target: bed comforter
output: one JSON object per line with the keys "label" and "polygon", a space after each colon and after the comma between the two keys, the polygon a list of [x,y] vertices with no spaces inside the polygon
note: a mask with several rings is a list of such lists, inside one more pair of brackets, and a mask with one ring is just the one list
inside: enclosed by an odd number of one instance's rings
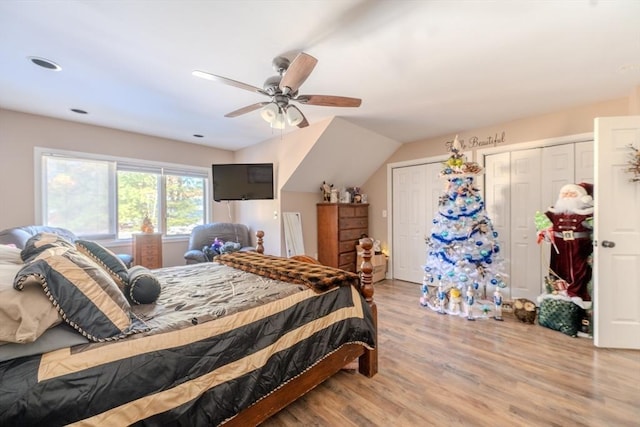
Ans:
{"label": "bed comforter", "polygon": [[82,344],[0,363],[0,425],[109,425],[182,425],[197,426],[222,424],[310,368],[347,343],[359,343],[370,349],[375,346],[375,328],[369,307],[354,285],[338,282],[320,289],[301,279],[293,284],[216,263],[204,263],[153,271],[162,285],[162,293],[157,303],[136,307],[136,315],[148,326],[148,330],[114,342]]}

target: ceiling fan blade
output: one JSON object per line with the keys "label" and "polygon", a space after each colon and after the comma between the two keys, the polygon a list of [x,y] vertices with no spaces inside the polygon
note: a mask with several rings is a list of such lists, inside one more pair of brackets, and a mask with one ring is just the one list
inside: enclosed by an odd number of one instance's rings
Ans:
{"label": "ceiling fan blade", "polygon": [[309,126],[309,123],[306,118],[302,112],[299,113],[302,115],[302,121],[296,125],[299,128],[303,128]]}
{"label": "ceiling fan blade", "polygon": [[232,86],[254,92],[260,93],[269,96],[267,92],[262,89],[255,86],[244,83],[231,79],[220,76],[203,71],[198,70],[194,70],[191,75],[205,79],[215,81]]}
{"label": "ceiling fan blade", "polygon": [[231,112],[224,115],[226,116],[223,117],[233,118],[247,113],[258,109],[270,103],[271,102],[262,102],[258,103],[252,104]]}
{"label": "ceiling fan blade", "polygon": [[298,128],[303,128],[309,126],[309,123],[305,117],[302,122],[297,125]]}
{"label": "ceiling fan blade", "polygon": [[362,100],[358,98],[344,97],[340,96],[320,95],[301,95],[292,100],[305,104],[321,106],[344,107],[360,107]]}
{"label": "ceiling fan blade", "polygon": [[281,81],[279,86],[282,92],[286,94],[291,93],[295,93],[309,76],[317,63],[317,59],[303,52],[298,54],[291,64],[290,64]]}

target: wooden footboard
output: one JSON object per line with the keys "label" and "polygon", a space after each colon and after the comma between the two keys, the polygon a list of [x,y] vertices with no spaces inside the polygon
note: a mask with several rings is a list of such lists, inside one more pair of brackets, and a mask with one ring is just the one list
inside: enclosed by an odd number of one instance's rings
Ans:
{"label": "wooden footboard", "polygon": [[[378,370],[378,355],[377,348],[370,350],[358,344],[347,344],[321,361],[303,374],[295,378],[271,394],[245,410],[227,422],[225,426],[253,426],[259,424],[302,396],[342,369],[346,365],[358,358],[359,372],[368,377],[374,376]],[[365,239],[362,244],[363,252],[363,262],[361,266],[360,291],[370,306],[376,331],[376,344],[377,342],[377,308],[373,298],[374,290],[372,282],[372,275],[373,267],[371,263],[372,239]]]}

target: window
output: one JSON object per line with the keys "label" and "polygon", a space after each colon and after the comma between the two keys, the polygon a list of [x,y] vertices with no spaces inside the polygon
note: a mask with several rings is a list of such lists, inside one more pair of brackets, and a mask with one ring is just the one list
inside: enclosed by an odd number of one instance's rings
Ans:
{"label": "window", "polygon": [[64,227],[85,238],[101,239],[130,238],[132,233],[139,232],[145,217],[149,219],[157,231],[167,236],[189,235],[194,226],[207,222],[208,168],[185,167],[124,159],[106,158],[86,154],[61,152],[41,149],[35,156],[41,160],[41,198],[40,215],[44,225]]}

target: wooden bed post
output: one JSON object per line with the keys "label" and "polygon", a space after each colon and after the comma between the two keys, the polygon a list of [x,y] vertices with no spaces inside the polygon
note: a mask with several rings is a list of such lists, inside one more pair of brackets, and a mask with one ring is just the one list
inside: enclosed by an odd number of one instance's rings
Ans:
{"label": "wooden bed post", "polygon": [[257,230],[255,234],[257,239],[256,252],[263,254],[264,252],[263,239],[264,235],[264,231],[261,230]]}
{"label": "wooden bed post", "polygon": [[371,262],[373,242],[369,237],[361,240],[361,245],[364,251],[362,256],[363,260],[361,267],[360,284],[361,292],[371,309],[376,332],[376,348],[372,350],[365,350],[365,352],[359,359],[359,372],[368,377],[374,376],[378,371],[378,354],[377,349],[378,345],[377,332],[377,307],[373,299],[374,289],[372,279],[373,266]]}

